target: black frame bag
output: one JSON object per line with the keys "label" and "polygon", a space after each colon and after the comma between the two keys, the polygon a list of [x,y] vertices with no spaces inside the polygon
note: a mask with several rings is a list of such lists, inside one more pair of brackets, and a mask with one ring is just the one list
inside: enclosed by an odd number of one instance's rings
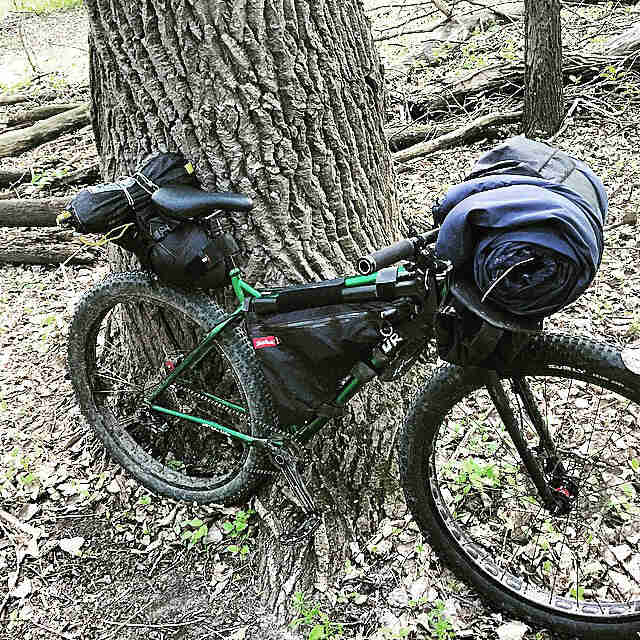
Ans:
{"label": "black frame bag", "polygon": [[412,304],[407,298],[394,301],[366,302],[325,306],[289,312],[266,315],[250,312],[246,314],[246,329],[270,389],[275,410],[282,424],[302,424],[317,415],[335,417],[342,415],[343,409],[334,404],[342,380],[352,372],[361,379],[365,376],[373,377],[378,374],[364,363],[370,356],[374,347],[384,339],[384,330],[409,317],[412,311]]}

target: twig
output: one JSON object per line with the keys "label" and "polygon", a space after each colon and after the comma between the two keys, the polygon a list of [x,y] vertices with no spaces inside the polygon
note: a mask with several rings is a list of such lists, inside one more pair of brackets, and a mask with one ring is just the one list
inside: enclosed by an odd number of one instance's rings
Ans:
{"label": "twig", "polygon": [[[18,31],[21,43],[25,53],[28,61],[31,67],[34,74],[36,75],[38,74],[38,70],[37,66],[32,59],[26,43],[23,31],[23,24],[21,19],[18,25]],[[14,1],[15,6],[15,0]]]}
{"label": "twig", "polygon": [[580,102],[580,98],[576,98],[573,103],[566,115],[564,119],[561,127],[556,134],[547,139],[547,143],[551,143],[559,137],[568,128],[569,124],[569,120],[578,106]]}
{"label": "twig", "polygon": [[136,617],[151,607],[154,604],[152,600],[146,605],[135,612],[130,616],[123,622],[109,621],[104,621],[105,623],[113,625],[118,625],[117,628],[101,638],[99,640],[106,640],[111,637],[115,634],[122,628],[126,626]]}
{"label": "twig", "polygon": [[65,639],[66,640],[73,640],[72,636],[68,634],[62,633],[48,627],[40,624],[33,621],[30,621],[33,625],[46,631],[52,634]]}
{"label": "twig", "polygon": [[412,146],[407,149],[397,152],[393,154],[393,159],[399,162],[403,162],[427,155],[436,151],[454,146],[469,138],[480,134],[484,130],[491,127],[520,121],[522,117],[522,111],[500,114],[490,114],[482,116],[459,128],[450,133],[441,136],[432,140],[423,142]]}

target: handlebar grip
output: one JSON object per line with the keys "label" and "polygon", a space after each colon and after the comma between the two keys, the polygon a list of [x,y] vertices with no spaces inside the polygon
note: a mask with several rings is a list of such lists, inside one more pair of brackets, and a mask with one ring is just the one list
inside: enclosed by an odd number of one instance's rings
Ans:
{"label": "handlebar grip", "polygon": [[401,260],[414,258],[415,252],[415,247],[413,241],[409,239],[403,239],[389,246],[378,250],[361,258],[358,263],[358,270],[361,275],[369,275],[383,268],[391,265]]}

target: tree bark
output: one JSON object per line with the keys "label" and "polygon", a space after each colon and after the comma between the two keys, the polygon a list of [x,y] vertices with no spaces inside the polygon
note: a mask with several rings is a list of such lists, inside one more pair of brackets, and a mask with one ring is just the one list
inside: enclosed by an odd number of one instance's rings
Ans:
{"label": "tree bark", "polygon": [[548,137],[556,133],[562,124],[564,112],[562,62],[562,50],[560,8],[560,0],[525,0],[525,80],[524,131],[530,137],[542,136]]}
{"label": "tree bark", "polygon": [[73,240],[73,232],[57,230],[52,232],[22,230],[18,233],[0,235],[0,263],[21,264],[59,264],[69,260],[69,264],[90,264],[96,261],[97,255],[94,251],[80,244],[77,240]]}
{"label": "tree bark", "polygon": [[[345,273],[360,255],[395,240],[402,232],[394,191],[395,178],[384,134],[384,93],[382,69],[363,10],[357,0],[286,0],[282,2],[185,0],[178,11],[162,0],[134,3],[117,0],[87,0],[91,30],[91,78],[94,128],[104,179],[131,172],[144,155],[156,149],[181,150],[192,163],[205,190],[233,190],[249,195],[256,205],[251,213],[228,216],[245,257],[244,271],[247,281],[261,283],[306,282]],[[293,591],[320,584],[342,567],[353,535],[367,537],[383,514],[383,471],[389,466],[395,432],[404,404],[398,392],[374,390],[355,400],[340,430],[330,425],[313,447],[318,460],[308,480],[326,516],[326,527],[311,545],[302,542],[296,549],[274,546],[272,533],[264,530],[255,556],[262,595],[272,605],[286,612]],[[282,501],[281,483],[260,496],[268,512]]]}
{"label": "tree bark", "polygon": [[58,137],[63,134],[89,124],[90,120],[88,104],[46,119],[25,129],[0,134],[0,158],[8,156],[15,156],[22,152],[33,148]]}
{"label": "tree bark", "polygon": [[0,201],[0,227],[56,227],[56,218],[62,211],[69,201],[69,198],[51,198],[47,199],[9,199]]}

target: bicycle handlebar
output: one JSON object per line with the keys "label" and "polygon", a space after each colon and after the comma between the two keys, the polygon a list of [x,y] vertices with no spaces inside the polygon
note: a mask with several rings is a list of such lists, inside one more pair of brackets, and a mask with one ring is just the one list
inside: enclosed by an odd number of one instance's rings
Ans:
{"label": "bicycle handlebar", "polygon": [[380,249],[359,259],[358,266],[358,272],[362,275],[366,276],[404,259],[410,260],[414,258],[416,253],[416,249],[424,243],[428,243],[436,241],[439,229],[435,229],[415,238],[409,238],[403,239],[389,246]]}
{"label": "bicycle handlebar", "polygon": [[413,258],[415,254],[415,246],[412,239],[403,239],[389,246],[380,249],[361,258],[358,263],[358,270],[361,275],[369,275],[400,260]]}

